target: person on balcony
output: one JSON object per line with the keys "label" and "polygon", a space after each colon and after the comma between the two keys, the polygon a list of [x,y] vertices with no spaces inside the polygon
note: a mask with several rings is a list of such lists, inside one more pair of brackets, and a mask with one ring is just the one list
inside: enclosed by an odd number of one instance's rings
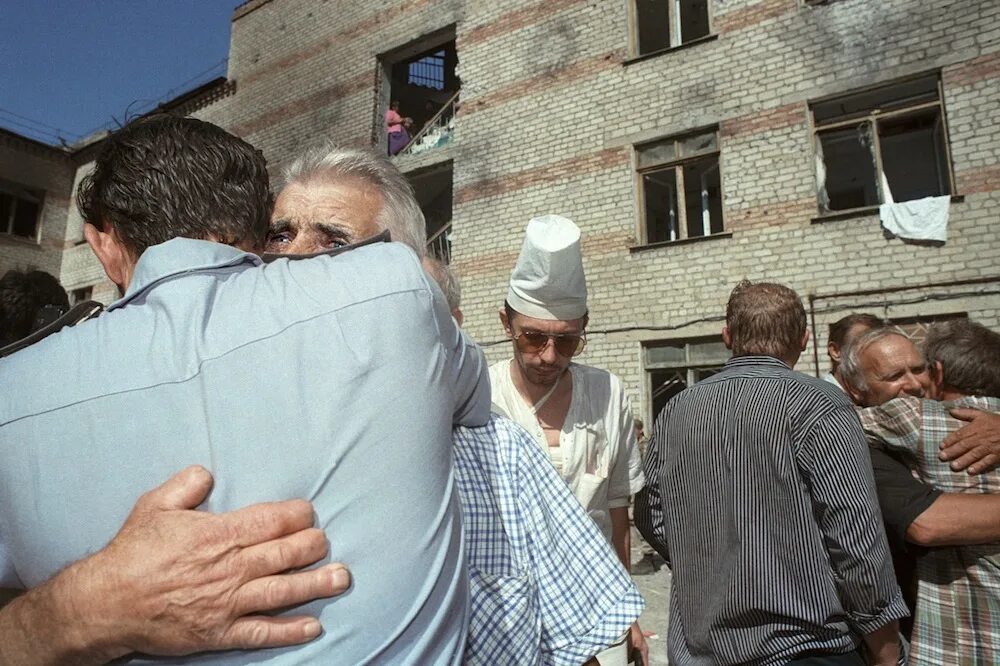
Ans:
{"label": "person on balcony", "polygon": [[388,151],[390,155],[396,155],[406,147],[411,138],[408,130],[413,124],[412,118],[400,116],[399,109],[400,104],[398,100],[393,100],[385,115],[385,123],[388,136]]}

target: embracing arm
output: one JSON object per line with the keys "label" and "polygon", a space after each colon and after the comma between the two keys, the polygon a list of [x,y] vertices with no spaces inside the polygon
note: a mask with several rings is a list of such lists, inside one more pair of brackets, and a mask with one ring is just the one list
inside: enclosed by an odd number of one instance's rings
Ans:
{"label": "embracing arm", "polygon": [[256,505],[219,516],[194,510],[206,497],[213,481],[205,468],[191,466],[141,497],[120,531],[104,549],[66,568],[53,578],[0,609],[0,663],[33,665],[103,663],[132,652],[177,656],[200,651],[288,646],[314,639],[322,629],[312,617],[274,617],[256,614],[342,593],[349,586],[349,575],[341,564],[332,564],[313,570],[287,574],[283,572],[312,564],[326,555],[327,545],[324,532],[313,528],[312,506],[302,500]]}

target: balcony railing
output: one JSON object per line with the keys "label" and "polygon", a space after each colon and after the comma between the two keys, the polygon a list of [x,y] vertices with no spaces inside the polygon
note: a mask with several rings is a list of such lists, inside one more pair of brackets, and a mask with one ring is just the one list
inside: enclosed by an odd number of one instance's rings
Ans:
{"label": "balcony railing", "polygon": [[427,251],[443,263],[449,264],[451,257],[451,248],[450,233],[452,225],[449,221],[430,237],[427,242]]}
{"label": "balcony railing", "polygon": [[446,145],[451,142],[454,128],[454,110],[460,92],[456,92],[411,140],[399,155],[415,155],[434,148]]}

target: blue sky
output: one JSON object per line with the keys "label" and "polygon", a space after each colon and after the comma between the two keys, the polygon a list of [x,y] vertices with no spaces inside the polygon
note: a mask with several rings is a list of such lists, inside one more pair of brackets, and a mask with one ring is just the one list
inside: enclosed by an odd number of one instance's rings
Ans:
{"label": "blue sky", "polygon": [[0,15],[5,33],[0,40],[0,127],[50,143],[57,143],[60,135],[70,143],[98,129],[114,126],[114,119],[145,110],[220,75],[225,75],[232,13],[241,0],[0,0]]}

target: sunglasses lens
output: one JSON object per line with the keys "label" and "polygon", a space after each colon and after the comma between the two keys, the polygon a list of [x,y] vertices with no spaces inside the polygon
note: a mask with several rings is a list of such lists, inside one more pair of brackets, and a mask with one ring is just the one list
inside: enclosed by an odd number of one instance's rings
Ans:
{"label": "sunglasses lens", "polygon": [[578,355],[582,351],[585,344],[584,338],[577,336],[567,336],[563,337],[558,337],[554,338],[554,342],[557,353],[564,357],[570,357]]}
{"label": "sunglasses lens", "polygon": [[518,336],[519,345],[522,351],[530,353],[537,353],[543,349],[547,345],[548,337],[544,334],[533,332],[523,332]]}

